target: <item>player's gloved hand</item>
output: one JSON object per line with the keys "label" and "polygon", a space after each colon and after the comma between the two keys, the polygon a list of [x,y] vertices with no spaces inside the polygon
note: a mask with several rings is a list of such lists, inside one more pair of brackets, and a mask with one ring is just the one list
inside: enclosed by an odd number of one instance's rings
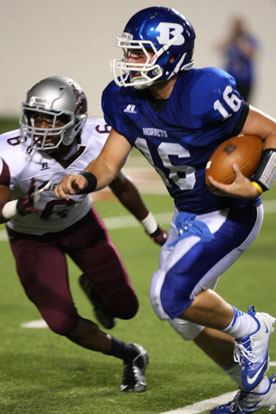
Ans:
{"label": "player's gloved hand", "polygon": [[149,234],[149,235],[155,243],[161,246],[164,245],[168,238],[168,232],[165,230],[160,228],[160,226],[158,226],[157,230],[151,234]]}
{"label": "player's gloved hand", "polygon": [[19,198],[16,205],[16,209],[19,215],[24,216],[33,213],[37,213],[38,209],[34,207],[35,184],[35,180],[36,179],[32,178],[30,186],[28,190],[28,191],[23,198]]}

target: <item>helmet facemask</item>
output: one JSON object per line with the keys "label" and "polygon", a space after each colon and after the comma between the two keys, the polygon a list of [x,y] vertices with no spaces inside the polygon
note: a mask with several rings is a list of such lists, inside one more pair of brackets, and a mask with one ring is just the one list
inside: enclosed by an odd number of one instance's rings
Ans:
{"label": "helmet facemask", "polygon": [[29,150],[36,149],[36,150],[49,151],[56,150],[61,144],[69,147],[82,129],[87,118],[86,109],[87,109],[85,96],[82,91],[76,90],[76,84],[71,80],[67,78],[57,77],[52,77],[41,81],[37,84],[28,92],[26,102],[23,102],[20,118],[20,131],[21,141],[28,146]]}
{"label": "helmet facemask", "polygon": [[[111,61],[111,68],[115,82],[119,86],[133,86],[137,89],[143,89],[151,85],[162,76],[162,68],[155,62],[158,58],[158,52],[151,41],[131,40],[133,36],[127,33],[124,33],[117,37],[117,46],[122,48],[124,56],[122,60],[115,59]],[[141,51],[146,58],[146,62],[142,63],[126,62],[130,52],[136,50]],[[138,72],[140,76],[131,76],[131,73],[136,73]]]}
{"label": "helmet facemask", "polygon": [[[115,59],[111,61],[111,69],[115,83],[121,87],[133,86],[137,89],[143,89],[148,87],[157,81],[165,81],[170,79],[175,76],[178,72],[191,69],[194,63],[192,59],[195,34],[191,25],[187,19],[174,10],[161,7],[153,7],[143,10],[134,15],[127,24],[123,34],[119,35],[117,39],[116,45],[124,50],[124,59]],[[145,63],[128,62],[128,57],[131,50],[135,53],[137,49],[143,52],[145,59]]]}

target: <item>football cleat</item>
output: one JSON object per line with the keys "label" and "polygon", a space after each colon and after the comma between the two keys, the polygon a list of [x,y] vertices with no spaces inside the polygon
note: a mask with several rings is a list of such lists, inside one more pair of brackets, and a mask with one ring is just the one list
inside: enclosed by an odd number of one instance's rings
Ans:
{"label": "football cleat", "polygon": [[249,392],[243,391],[239,391],[232,401],[227,404],[217,407],[211,411],[211,414],[229,414],[233,413],[240,414],[246,414],[254,412],[268,407],[271,412],[275,408],[276,404],[276,375],[269,378],[269,386],[266,392],[260,393],[256,393],[253,391]]}
{"label": "football cleat", "polygon": [[138,353],[133,359],[124,360],[124,364],[123,379],[120,388],[122,392],[144,392],[146,389],[147,383],[146,385],[145,373],[146,367],[149,362],[148,355],[146,351],[143,347],[139,345],[134,343],[129,344],[136,349]]}
{"label": "football cleat", "polygon": [[108,329],[112,329],[115,325],[115,318],[108,313],[105,309],[103,303],[96,293],[92,284],[90,280],[83,274],[79,277],[79,283],[82,289],[91,303],[92,304],[95,315],[98,321],[104,328]]}
{"label": "football cleat", "polygon": [[268,352],[270,336],[274,330],[273,326],[275,322],[275,318],[266,313],[256,313],[254,307],[252,306],[248,308],[248,314],[254,318],[257,323],[257,327],[256,331],[246,337],[234,340],[236,341],[234,352],[234,360],[242,366],[241,374],[242,378],[242,388],[246,391],[250,391],[256,387],[263,377],[268,367]]}

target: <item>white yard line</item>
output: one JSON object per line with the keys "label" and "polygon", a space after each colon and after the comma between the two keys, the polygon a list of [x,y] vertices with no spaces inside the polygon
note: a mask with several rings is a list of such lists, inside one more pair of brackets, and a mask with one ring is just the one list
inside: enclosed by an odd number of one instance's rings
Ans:
{"label": "white yard line", "polygon": [[185,407],[176,409],[176,410],[167,411],[160,414],[194,414],[202,412],[214,408],[219,405],[224,404],[232,400],[236,394],[237,392],[238,391],[234,391],[219,396],[217,397],[201,401],[191,405],[189,405]]}
{"label": "white yard line", "polygon": [[24,328],[28,328],[32,329],[32,328],[36,329],[41,328],[48,328],[48,326],[44,320],[42,319],[38,319],[40,320],[35,320],[22,323],[21,323],[20,327]]}
{"label": "white yard line", "polygon": [[[129,216],[123,216],[111,217],[103,218],[104,222],[109,230],[111,229],[113,230],[122,228],[135,227],[139,227],[141,226],[140,222],[137,221],[134,216],[133,216],[127,215]],[[154,214],[155,217],[157,221],[161,224],[170,224],[171,221],[173,216],[173,211],[169,213],[159,213]]]}
{"label": "white yard line", "polygon": [[[239,391],[235,391],[224,394],[221,395],[217,397],[205,400],[180,408],[173,410],[172,410],[160,413],[162,414],[197,414],[207,410],[211,410],[217,406],[227,403],[232,400],[237,393]],[[273,361],[269,363],[269,367],[276,366],[276,362],[274,361]]]}
{"label": "white yard line", "polygon": [[[130,215],[122,216],[107,217],[103,219],[108,229],[114,230],[122,228],[138,227],[141,225],[134,217]],[[173,215],[173,211],[166,213],[156,213],[155,216],[158,222],[162,225],[166,224],[170,224]],[[265,214],[270,214],[276,212],[276,200],[264,201],[264,210]],[[0,241],[6,241],[7,239],[6,230],[0,230]]]}
{"label": "white yard line", "polygon": [[[139,227],[141,226],[140,222],[137,221],[134,216],[128,215],[124,216],[118,216],[103,218],[103,220],[105,224],[109,230],[114,230],[124,228]],[[173,215],[173,211],[169,213],[163,213],[155,214],[155,216],[158,222],[163,225],[164,224],[170,224]],[[6,231],[1,229],[0,234],[0,241],[6,241],[7,239]]]}

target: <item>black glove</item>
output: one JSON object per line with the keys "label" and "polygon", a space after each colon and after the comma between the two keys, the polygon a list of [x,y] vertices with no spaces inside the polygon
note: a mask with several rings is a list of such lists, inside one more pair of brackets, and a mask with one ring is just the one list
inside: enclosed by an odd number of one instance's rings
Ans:
{"label": "black glove", "polygon": [[153,233],[149,234],[149,235],[155,243],[161,246],[164,245],[168,238],[168,233],[166,230],[162,229],[158,226],[158,227]]}
{"label": "black glove", "polygon": [[19,215],[24,216],[29,214],[38,212],[38,209],[34,207],[34,200],[35,184],[35,180],[36,179],[32,178],[30,186],[28,190],[28,191],[23,198],[19,198],[17,203],[16,206],[17,211]]}

